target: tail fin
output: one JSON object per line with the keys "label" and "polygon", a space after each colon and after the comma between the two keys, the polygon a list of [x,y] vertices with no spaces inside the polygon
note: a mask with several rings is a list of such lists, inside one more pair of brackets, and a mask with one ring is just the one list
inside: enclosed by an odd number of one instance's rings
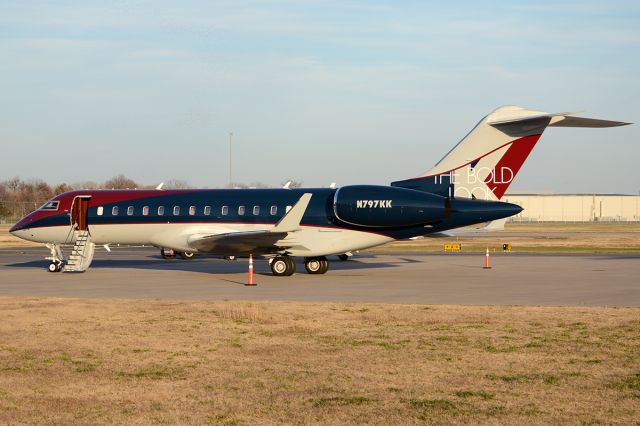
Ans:
{"label": "tail fin", "polygon": [[430,192],[445,196],[499,200],[504,194],[544,131],[548,127],[589,127],[593,128],[623,126],[631,123],[575,117],[568,113],[549,113],[525,109],[517,106],[502,106],[485,117],[443,158],[430,170],[420,177],[391,183],[391,185]]}

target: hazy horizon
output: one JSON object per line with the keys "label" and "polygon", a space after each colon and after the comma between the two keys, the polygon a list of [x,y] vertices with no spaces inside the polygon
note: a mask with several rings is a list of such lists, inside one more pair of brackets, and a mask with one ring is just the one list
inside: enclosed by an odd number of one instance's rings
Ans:
{"label": "hazy horizon", "polygon": [[[310,187],[364,183],[383,184],[420,175],[430,168],[485,115],[502,104],[513,104],[544,111],[582,111],[581,116],[636,122],[640,111],[640,3],[628,1],[598,2],[457,2],[453,3],[357,1],[282,1],[156,2],[0,2],[0,71],[0,140],[5,160],[0,171],[0,180],[40,178],[51,184],[106,180],[121,173],[144,185],[176,179],[201,187],[225,187],[229,178],[229,132],[234,134],[234,182],[261,182],[274,186],[292,177]],[[640,193],[640,180],[633,175],[640,152],[638,124],[612,129],[547,129],[508,192],[538,190],[559,193]]]}

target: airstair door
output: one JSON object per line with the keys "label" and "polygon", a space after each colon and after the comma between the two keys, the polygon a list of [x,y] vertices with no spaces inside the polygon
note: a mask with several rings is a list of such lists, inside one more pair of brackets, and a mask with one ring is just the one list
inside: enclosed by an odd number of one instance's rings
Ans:
{"label": "airstair door", "polygon": [[80,231],[84,231],[88,230],[88,212],[89,204],[91,197],[89,196],[79,196],[74,199],[71,211],[71,224],[74,229]]}

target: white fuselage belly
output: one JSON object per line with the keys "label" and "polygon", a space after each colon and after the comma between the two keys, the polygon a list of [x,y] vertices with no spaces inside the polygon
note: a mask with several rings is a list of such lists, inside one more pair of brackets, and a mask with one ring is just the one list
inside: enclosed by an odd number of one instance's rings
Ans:
{"label": "white fuselage belly", "polygon": [[[271,228],[262,224],[185,224],[155,223],[153,224],[135,224],[89,225],[92,242],[97,244],[152,245],[182,251],[196,251],[189,245],[189,239],[199,236],[264,230]],[[289,234],[283,241],[287,241],[290,248],[286,251],[294,256],[323,256],[370,248],[393,240],[393,238],[380,234],[330,227],[302,226],[300,230]],[[37,242],[66,244],[73,243],[73,234],[70,226],[55,226],[19,231],[22,238]]]}

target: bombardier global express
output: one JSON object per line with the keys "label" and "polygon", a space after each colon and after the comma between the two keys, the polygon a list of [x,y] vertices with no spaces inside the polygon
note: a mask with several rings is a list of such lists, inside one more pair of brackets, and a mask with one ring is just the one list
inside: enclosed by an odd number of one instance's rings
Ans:
{"label": "bombardier global express", "polygon": [[[327,255],[339,255],[380,245],[394,240],[433,235],[452,229],[509,217],[519,213],[521,207],[500,200],[545,129],[549,127],[614,127],[630,123],[576,117],[568,113],[549,113],[505,105],[485,117],[443,158],[431,170],[416,178],[393,182],[390,186],[352,185],[334,188],[292,189],[152,190],[77,190],[58,195],[11,227],[10,233],[26,240],[45,243],[51,252],[49,268],[51,272],[81,272],[86,270],[92,261],[96,245],[129,244],[152,245],[188,256],[194,253],[208,253],[233,257],[261,256],[269,260],[273,275],[290,276],[296,271],[295,257],[302,257],[308,274],[322,274],[328,271]],[[67,260],[63,255],[61,245],[74,245]]]}

